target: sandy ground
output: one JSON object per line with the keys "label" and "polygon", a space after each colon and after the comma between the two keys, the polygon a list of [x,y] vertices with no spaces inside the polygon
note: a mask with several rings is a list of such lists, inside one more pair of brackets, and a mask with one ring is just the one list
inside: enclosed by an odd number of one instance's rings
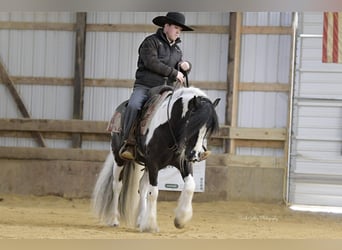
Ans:
{"label": "sandy ground", "polygon": [[192,221],[183,229],[176,229],[173,225],[173,212],[176,206],[176,202],[158,202],[158,220],[160,232],[156,233],[140,233],[135,229],[123,227],[115,228],[99,224],[90,209],[90,199],[67,199],[51,196],[44,197],[9,195],[1,195],[0,200],[0,239],[198,239],[306,239],[342,239],[342,216],[338,215],[297,212],[292,211],[283,205],[241,202],[221,202],[193,203],[194,215]]}

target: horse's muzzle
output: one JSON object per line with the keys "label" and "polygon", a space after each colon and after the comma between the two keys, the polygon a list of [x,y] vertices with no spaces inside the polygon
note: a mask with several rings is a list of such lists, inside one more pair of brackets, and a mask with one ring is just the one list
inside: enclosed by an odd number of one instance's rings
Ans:
{"label": "horse's muzzle", "polygon": [[194,150],[192,151],[191,151],[188,157],[188,160],[191,162],[197,162],[201,160],[201,155],[203,152],[202,153]]}
{"label": "horse's muzzle", "polygon": [[211,151],[210,150],[207,150],[203,151],[199,151],[201,152],[193,151],[192,151],[189,158],[188,158],[190,162],[199,162],[207,159],[208,157],[211,153]]}

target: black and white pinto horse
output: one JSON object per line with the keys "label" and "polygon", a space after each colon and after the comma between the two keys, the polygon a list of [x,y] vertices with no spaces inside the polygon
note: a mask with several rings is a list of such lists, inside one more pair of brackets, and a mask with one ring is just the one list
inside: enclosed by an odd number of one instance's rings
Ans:
{"label": "black and white pinto horse", "polygon": [[144,232],[158,232],[157,217],[157,206],[158,188],[157,183],[158,171],[170,165],[178,169],[184,181],[184,187],[180,195],[175,213],[174,225],[178,228],[183,228],[192,217],[192,200],[195,187],[195,182],[193,176],[193,162],[199,161],[202,153],[206,150],[203,144],[205,139],[218,130],[218,120],[215,109],[220,99],[211,102],[205,93],[199,89],[194,87],[175,89],[156,109],[144,134],[137,135],[137,155],[135,161],[125,161],[120,158],[118,152],[122,142],[121,133],[112,133],[112,147],[113,155],[109,154],[96,182],[92,199],[94,212],[101,221],[112,226],[119,226],[120,220],[125,221],[127,226],[133,226]]}

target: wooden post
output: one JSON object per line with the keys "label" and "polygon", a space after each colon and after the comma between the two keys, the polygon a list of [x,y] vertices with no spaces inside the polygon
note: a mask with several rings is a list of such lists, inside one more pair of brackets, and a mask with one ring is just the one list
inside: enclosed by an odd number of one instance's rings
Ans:
{"label": "wooden post", "polygon": [[[84,79],[85,53],[86,31],[86,13],[84,12],[77,13],[76,32],[75,60],[74,86],[74,92],[73,115],[73,119],[83,119],[83,111],[84,89]],[[82,143],[81,134],[72,134],[72,148],[80,148]]]}
{"label": "wooden post", "polygon": [[[229,45],[228,59],[227,82],[227,89],[226,124],[234,129],[237,125],[238,99],[239,84],[240,64],[241,33],[242,18],[242,14],[239,12],[232,12],[230,14]],[[230,139],[225,151],[235,155],[235,143],[234,139]]]}
{"label": "wooden post", "polygon": [[[14,83],[10,77],[6,69],[2,63],[2,61],[0,61],[0,76],[2,80],[3,83],[6,84],[11,94],[12,95],[17,106],[24,118],[31,118],[31,117],[19,93],[16,88]],[[46,147],[46,144],[43,137],[41,133],[37,132],[32,132],[33,137],[37,142],[40,147]]]}

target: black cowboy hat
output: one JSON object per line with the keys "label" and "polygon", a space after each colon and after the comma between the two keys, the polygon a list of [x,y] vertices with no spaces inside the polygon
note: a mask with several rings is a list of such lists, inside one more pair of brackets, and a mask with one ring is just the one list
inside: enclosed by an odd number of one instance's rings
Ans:
{"label": "black cowboy hat", "polygon": [[165,15],[167,16],[158,16],[153,19],[152,22],[158,26],[163,27],[166,23],[171,24],[177,25],[177,26],[181,27],[183,31],[193,31],[193,29],[185,25],[185,17],[182,13],[176,12],[169,12]]}

